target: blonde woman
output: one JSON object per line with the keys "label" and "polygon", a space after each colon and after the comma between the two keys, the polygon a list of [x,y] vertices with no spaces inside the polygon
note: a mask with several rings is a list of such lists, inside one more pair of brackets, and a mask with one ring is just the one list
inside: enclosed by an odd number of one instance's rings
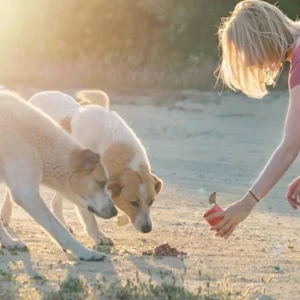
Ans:
{"label": "blonde woman", "polygon": [[[228,238],[239,224],[246,219],[252,210],[270,191],[281,178],[293,163],[300,149],[300,23],[293,21],[285,16],[278,8],[266,2],[257,0],[245,0],[238,4],[229,18],[223,20],[219,30],[219,39],[222,50],[222,58],[219,69],[219,79],[232,90],[239,90],[251,97],[262,98],[268,93],[266,85],[274,85],[286,60],[290,62],[289,87],[290,94],[289,107],[282,141],[275,151],[260,175],[251,188],[241,199],[228,207],[223,212],[212,215],[210,219],[220,216],[224,219],[211,229],[216,231],[216,236]],[[287,197],[290,204],[296,210],[300,203],[297,199],[300,195],[300,181],[298,177],[289,187]]]}

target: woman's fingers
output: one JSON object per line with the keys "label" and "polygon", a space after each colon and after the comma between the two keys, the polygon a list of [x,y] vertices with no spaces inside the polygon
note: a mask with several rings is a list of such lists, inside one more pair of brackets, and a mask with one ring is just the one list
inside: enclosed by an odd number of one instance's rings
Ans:
{"label": "woman's fingers", "polygon": [[220,233],[223,232],[224,228],[227,228],[228,226],[229,223],[230,225],[230,221],[225,221],[227,222],[223,224],[223,226],[218,229],[215,229],[216,233],[215,232],[215,236],[220,236]]}
{"label": "woman's fingers", "polygon": [[295,210],[297,210],[297,205],[294,204],[292,200],[288,199],[288,201],[291,207]]}
{"label": "woman's fingers", "polygon": [[291,198],[288,198],[288,201],[293,208],[296,209],[297,209],[298,206],[300,206],[299,198],[295,199]]}
{"label": "woman's fingers", "polygon": [[296,210],[299,205],[300,207],[300,200],[299,202],[300,192],[300,178],[298,177],[288,186],[288,190],[286,196],[287,199],[292,208]]}
{"label": "woman's fingers", "polygon": [[288,187],[287,198],[291,198],[290,197],[292,198],[299,184],[299,178],[296,178]]}
{"label": "woman's fingers", "polygon": [[295,197],[297,198],[293,198],[292,196],[287,195],[287,199],[289,203],[292,207],[292,208],[297,209],[298,206],[300,206],[300,203],[299,196]]}
{"label": "woman's fingers", "polygon": [[221,228],[225,226],[228,222],[228,220],[225,216],[223,219],[224,220],[222,220],[218,223],[210,228],[212,229],[210,230],[217,231],[221,229]]}
{"label": "woman's fingers", "polygon": [[300,179],[298,176],[297,178],[292,181],[289,185],[289,189],[291,189],[295,190],[295,189],[298,185],[298,183]]}
{"label": "woman's fingers", "polygon": [[228,232],[224,235],[224,239],[226,239],[227,240],[233,232],[237,226],[237,224],[233,224],[230,228]]}
{"label": "woman's fingers", "polygon": [[297,200],[299,198],[300,194],[300,185],[299,183],[293,193],[292,198],[293,199]]}
{"label": "woman's fingers", "polygon": [[225,212],[226,211],[220,211],[222,212],[218,212],[211,215],[207,217],[206,218],[205,216],[206,220],[211,220],[218,217],[223,216],[224,216]]}
{"label": "woman's fingers", "polygon": [[221,229],[217,231],[216,236],[224,237],[231,228],[233,226],[234,222],[235,221],[231,220],[225,224]]}

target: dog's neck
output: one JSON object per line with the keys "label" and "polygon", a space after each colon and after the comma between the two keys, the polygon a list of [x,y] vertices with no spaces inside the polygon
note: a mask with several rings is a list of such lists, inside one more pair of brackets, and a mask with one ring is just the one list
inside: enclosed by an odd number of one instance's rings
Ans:
{"label": "dog's neck", "polygon": [[102,158],[102,162],[106,169],[108,178],[111,178],[117,174],[121,173],[124,170],[128,167],[128,165],[135,155],[135,152],[133,148],[129,145],[125,143],[116,143],[118,144],[113,144],[105,150],[104,154]]}
{"label": "dog's neck", "polygon": [[68,178],[72,173],[73,169],[71,163],[71,156],[74,150],[80,146],[67,134],[64,134],[52,144],[48,148],[46,151],[49,153],[41,153],[40,155],[44,155],[43,162],[43,184],[55,189],[56,190],[61,189]]}

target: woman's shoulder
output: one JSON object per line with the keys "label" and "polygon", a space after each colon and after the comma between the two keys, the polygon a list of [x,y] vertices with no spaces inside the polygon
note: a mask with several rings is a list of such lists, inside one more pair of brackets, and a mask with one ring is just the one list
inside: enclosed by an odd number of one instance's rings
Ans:
{"label": "woman's shoulder", "polygon": [[293,52],[291,60],[289,78],[289,89],[291,89],[297,85],[299,85],[300,83],[300,44],[297,44]]}
{"label": "woman's shoulder", "polygon": [[300,59],[300,43],[298,43],[295,47],[293,53],[291,61],[291,67],[292,67],[294,63],[298,62]]}

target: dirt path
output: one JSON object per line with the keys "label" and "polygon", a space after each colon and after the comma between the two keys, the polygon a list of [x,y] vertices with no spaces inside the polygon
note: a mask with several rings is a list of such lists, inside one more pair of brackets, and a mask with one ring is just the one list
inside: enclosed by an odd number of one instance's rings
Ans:
{"label": "dirt path", "polygon": [[[107,221],[99,220],[99,226],[114,239],[119,254],[112,254],[104,263],[99,263],[70,261],[41,230],[35,222],[19,208],[15,208],[11,226],[21,239],[28,244],[30,252],[13,255],[4,249],[4,255],[0,256],[0,269],[12,272],[22,284],[0,281],[0,289],[26,289],[36,285],[43,290],[50,290],[57,287],[58,282],[69,275],[81,275],[90,282],[103,277],[110,281],[135,277],[138,269],[141,278],[149,278],[149,268],[154,281],[170,280],[171,275],[184,275],[185,284],[191,289],[197,288],[199,283],[199,269],[202,276],[210,276],[212,285],[222,280],[225,274],[231,283],[244,288],[252,284],[263,289],[263,281],[273,275],[274,279],[267,287],[265,299],[300,299],[300,254],[299,233],[300,228],[299,215],[291,210],[285,199],[286,188],[289,181],[299,174],[299,160],[289,172],[242,226],[238,229],[230,240],[226,241],[215,239],[200,215],[208,208],[207,197],[215,189],[219,194],[219,203],[224,206],[242,196],[259,173],[280,140],[288,102],[286,93],[274,93],[264,101],[250,100],[239,96],[231,97],[227,96],[219,97],[214,95],[189,91],[176,101],[154,101],[155,105],[149,105],[149,95],[142,97],[127,96],[126,104],[116,104],[112,106],[132,127],[146,146],[154,171],[165,180],[164,190],[153,206],[153,218],[155,226],[153,232],[147,235],[138,234],[131,226],[123,228],[117,227],[114,220]],[[165,241],[181,250],[189,253],[189,257],[183,260],[175,258],[155,259],[143,256],[140,253]],[[77,238],[91,247],[92,242],[83,231],[71,204],[65,203],[66,220],[75,230]],[[43,189],[43,195],[48,202],[53,192]],[[32,280],[37,274],[45,276],[48,281]],[[120,103],[122,98],[112,95],[112,102]],[[9,265],[10,260],[16,266]],[[18,261],[24,262],[18,265]]]}

